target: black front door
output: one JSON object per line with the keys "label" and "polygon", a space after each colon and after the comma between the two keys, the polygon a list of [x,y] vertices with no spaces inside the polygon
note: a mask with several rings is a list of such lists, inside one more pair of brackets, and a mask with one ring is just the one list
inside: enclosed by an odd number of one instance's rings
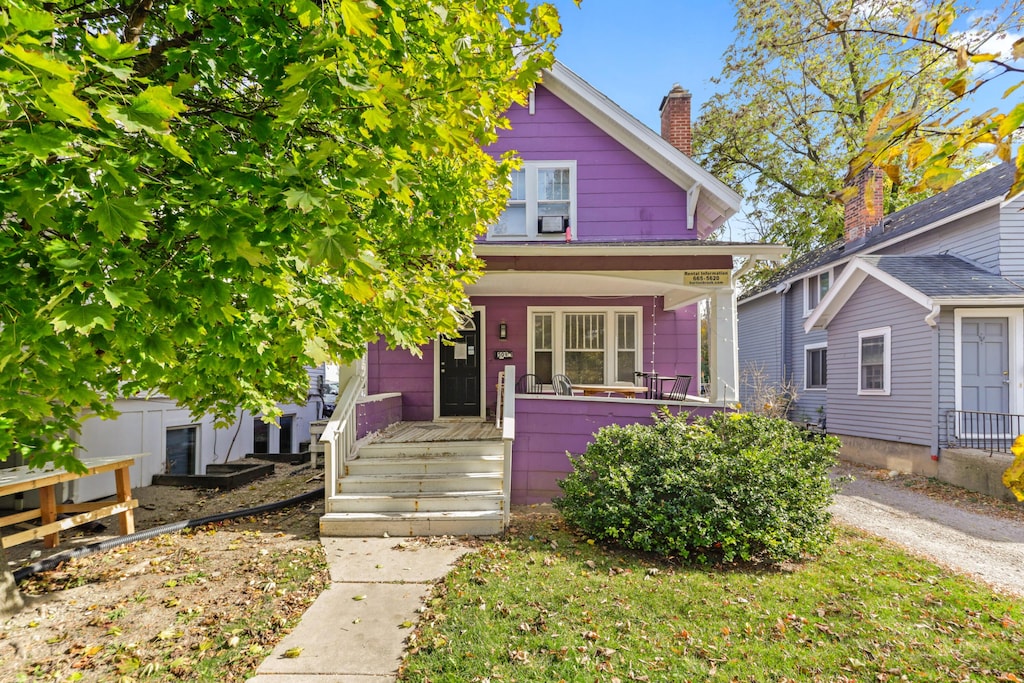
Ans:
{"label": "black front door", "polygon": [[453,340],[441,341],[439,356],[440,407],[439,414],[443,417],[468,416],[479,417],[481,413],[480,394],[481,383],[480,314],[478,310],[473,314],[472,323],[460,330],[460,337]]}

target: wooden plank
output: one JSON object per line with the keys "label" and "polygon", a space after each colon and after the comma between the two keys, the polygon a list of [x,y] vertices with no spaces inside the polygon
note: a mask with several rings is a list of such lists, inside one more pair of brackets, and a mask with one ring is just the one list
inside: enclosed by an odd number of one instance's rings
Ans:
{"label": "wooden plank", "polygon": [[103,506],[90,511],[52,522],[30,530],[9,535],[2,539],[2,546],[6,548],[26,542],[42,539],[46,539],[52,536],[57,536],[58,532],[113,515],[128,512],[139,504],[137,499]]}
{"label": "wooden plank", "polygon": [[[130,474],[128,467],[121,467],[115,471],[115,478],[117,494],[117,499],[119,503],[133,502],[131,493]],[[119,520],[120,534],[124,536],[135,532],[133,506],[130,506],[123,512],[119,514]]]}
{"label": "wooden plank", "polygon": [[142,457],[148,454],[139,454],[127,456],[110,456],[82,459],[83,464],[88,468],[85,474],[72,473],[62,469],[40,470],[22,466],[0,470],[0,496],[37,489],[66,481],[72,481],[79,478],[131,466],[137,457]]}
{"label": "wooden plank", "polygon": [[6,516],[0,517],[0,527],[15,525],[21,522],[33,520],[39,518],[41,513],[39,509],[32,509],[21,512],[11,514]]}
{"label": "wooden plank", "polygon": [[[56,505],[54,485],[46,485],[39,489],[40,507],[41,528],[50,528],[56,519]],[[59,542],[59,535],[55,530],[51,533],[46,535],[44,541],[44,547],[49,548],[55,547]]]}

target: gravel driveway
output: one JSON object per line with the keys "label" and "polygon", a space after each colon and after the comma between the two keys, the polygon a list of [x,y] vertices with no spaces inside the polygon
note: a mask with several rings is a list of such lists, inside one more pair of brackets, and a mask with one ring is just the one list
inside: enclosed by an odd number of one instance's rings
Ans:
{"label": "gravel driveway", "polygon": [[887,482],[863,478],[844,483],[841,494],[836,496],[832,511],[836,521],[884,537],[945,566],[972,576],[1001,591],[1024,596],[1024,527],[1019,522],[967,511]]}

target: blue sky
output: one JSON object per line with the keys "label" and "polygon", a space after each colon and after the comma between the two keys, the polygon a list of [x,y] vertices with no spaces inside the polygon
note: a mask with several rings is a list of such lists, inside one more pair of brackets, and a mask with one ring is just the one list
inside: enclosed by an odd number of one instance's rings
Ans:
{"label": "blue sky", "polygon": [[563,31],[556,54],[559,60],[644,123],[656,130],[660,127],[658,109],[662,98],[676,82],[693,93],[692,107],[694,118],[714,87],[707,81],[720,73],[720,56],[731,43],[734,20],[731,4],[724,0],[707,0],[698,3],[681,0],[584,0],[580,9],[570,0],[553,0],[561,16]]}
{"label": "blue sky", "polygon": [[[724,0],[583,0],[580,9],[570,0],[550,0],[558,8],[564,30],[555,54],[559,60],[655,131],[660,128],[658,109],[662,98],[676,82],[693,93],[692,110],[695,120],[702,105],[718,87],[708,81],[721,71],[721,57],[733,40],[734,16],[731,2]],[[971,108],[978,113],[995,105],[1006,111],[1008,103],[1000,99],[1003,90],[1016,81],[1000,79],[988,89],[989,95]],[[1006,51],[1016,36],[1011,36],[993,48]],[[983,5],[999,4],[991,0],[981,0]]]}

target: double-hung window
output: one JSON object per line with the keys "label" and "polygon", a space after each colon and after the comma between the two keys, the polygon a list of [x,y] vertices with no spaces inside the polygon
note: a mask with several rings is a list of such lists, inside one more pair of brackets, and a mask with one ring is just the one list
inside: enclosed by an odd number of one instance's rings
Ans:
{"label": "double-hung window", "polygon": [[891,327],[882,327],[858,332],[858,394],[865,395],[890,395],[891,391],[890,378],[890,364],[891,353],[890,342]]}
{"label": "double-hung window", "polygon": [[565,232],[575,224],[576,208],[576,161],[525,161],[520,169],[513,171],[510,177],[510,196],[506,210],[489,232],[489,238],[528,239],[564,238]]}
{"label": "double-hung window", "polygon": [[804,371],[805,389],[810,390],[825,389],[827,385],[827,348],[825,344],[805,345],[805,366]]}
{"label": "double-hung window", "polygon": [[530,309],[531,325],[533,330],[528,371],[536,374],[539,382],[549,384],[553,374],[564,374],[575,384],[605,384],[624,383],[633,384],[641,363],[640,349],[642,312],[640,308],[605,309],[588,307],[563,310]]}
{"label": "double-hung window", "polygon": [[804,317],[808,316],[818,305],[825,296],[829,289],[832,277],[832,271],[830,270],[805,278],[804,283]]}

